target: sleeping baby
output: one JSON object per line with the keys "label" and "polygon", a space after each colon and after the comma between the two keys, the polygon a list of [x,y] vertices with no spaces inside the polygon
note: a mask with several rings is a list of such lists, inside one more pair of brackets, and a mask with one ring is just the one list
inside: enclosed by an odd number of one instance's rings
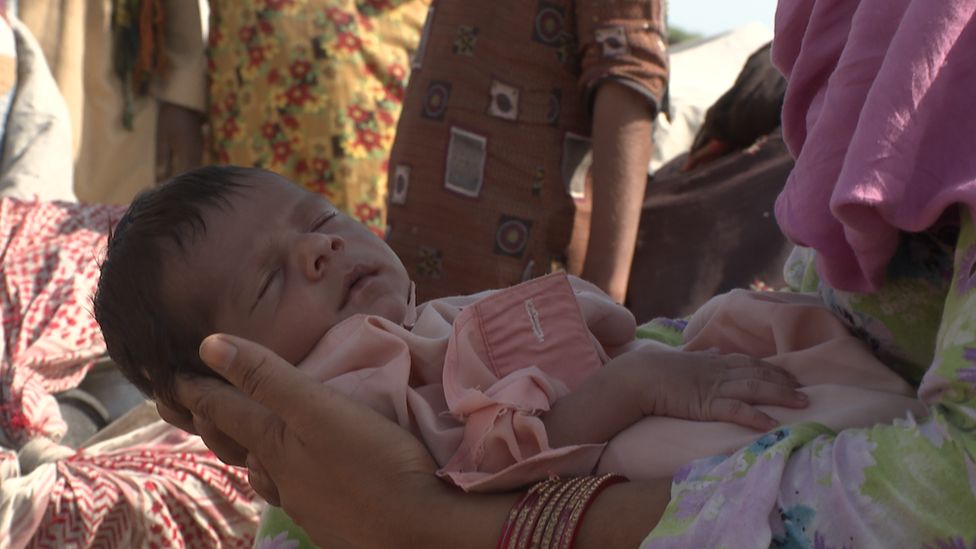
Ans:
{"label": "sleeping baby", "polygon": [[912,388],[880,363],[816,298],[805,295],[735,292],[714,298],[688,321],[680,348],[635,338],[634,316],[590,283],[558,272],[513,287],[414,304],[412,283],[397,255],[367,228],[337,211],[330,202],[268,171],[231,167],[206,167],[191,171],[137,197],[111,236],[93,306],[111,357],[137,386],[149,396],[171,402],[176,375],[213,375],[197,356],[200,342],[210,333],[227,333],[255,340],[318,379],[370,405],[424,441],[440,467],[439,474],[468,491],[508,490],[550,476],[614,472],[633,478],[667,477],[693,459],[734,451],[781,423],[816,420],[835,430],[883,422],[920,410]]}

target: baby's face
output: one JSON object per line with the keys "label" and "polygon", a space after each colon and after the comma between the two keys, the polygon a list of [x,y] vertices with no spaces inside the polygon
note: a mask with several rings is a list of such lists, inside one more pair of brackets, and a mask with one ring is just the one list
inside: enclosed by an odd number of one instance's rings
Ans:
{"label": "baby's face", "polygon": [[405,318],[410,282],[403,265],[391,249],[364,226],[341,213],[323,197],[310,193],[271,173],[252,176],[247,185],[229,196],[229,208],[209,210],[205,215],[206,235],[190,242],[185,254],[176,254],[163,274],[163,294],[177,311],[203,311],[215,332],[229,333],[259,342],[294,364],[303,359],[326,332],[341,321],[357,313],[377,315],[399,323]]}

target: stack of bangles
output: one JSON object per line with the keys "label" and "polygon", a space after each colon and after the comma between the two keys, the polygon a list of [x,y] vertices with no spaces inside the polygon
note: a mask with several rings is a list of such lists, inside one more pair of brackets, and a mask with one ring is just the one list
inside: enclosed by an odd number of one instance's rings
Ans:
{"label": "stack of bangles", "polygon": [[602,490],[611,485],[626,481],[626,477],[613,474],[565,479],[553,478],[535,484],[512,508],[506,521],[497,548],[502,549],[568,549],[572,547],[586,511]]}

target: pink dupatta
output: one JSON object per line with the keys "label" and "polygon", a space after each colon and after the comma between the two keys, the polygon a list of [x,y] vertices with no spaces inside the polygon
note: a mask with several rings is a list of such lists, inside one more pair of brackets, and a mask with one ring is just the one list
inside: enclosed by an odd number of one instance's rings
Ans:
{"label": "pink dupatta", "polygon": [[792,241],[817,250],[819,274],[832,286],[846,291],[869,292],[876,289],[897,246],[899,231],[920,232],[932,226],[950,205],[976,206],[976,155],[972,139],[976,136],[976,69],[976,25],[970,24],[976,10],[976,0],[792,0],[779,2],[772,59],[789,80],[783,113],[784,138],[798,162],[775,206],[781,228]]}

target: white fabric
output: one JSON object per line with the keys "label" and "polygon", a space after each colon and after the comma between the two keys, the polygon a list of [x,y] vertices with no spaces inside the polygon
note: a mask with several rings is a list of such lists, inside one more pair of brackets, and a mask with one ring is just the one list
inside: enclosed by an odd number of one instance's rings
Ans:
{"label": "white fabric", "polygon": [[71,129],[67,107],[37,42],[25,26],[13,17],[8,17],[16,39],[17,71],[17,83],[14,97],[6,119],[2,155],[0,159],[0,196],[30,199],[76,201],[72,186]]}

